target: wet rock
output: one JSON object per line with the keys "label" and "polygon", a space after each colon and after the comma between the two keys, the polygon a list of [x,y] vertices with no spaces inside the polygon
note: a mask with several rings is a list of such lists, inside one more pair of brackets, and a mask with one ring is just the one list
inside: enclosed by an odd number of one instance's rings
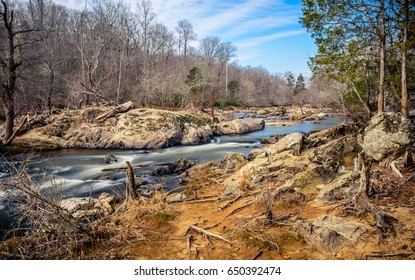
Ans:
{"label": "wet rock", "polygon": [[360,144],[364,152],[375,160],[379,161],[390,156],[397,157],[405,152],[406,149],[413,146],[415,142],[415,127],[411,120],[403,118],[400,113],[379,113],[371,119],[368,125],[364,130],[363,139],[360,139]]}
{"label": "wet rock", "polygon": [[193,166],[196,165],[196,162],[186,159],[181,159],[177,161],[164,166],[157,167],[153,172],[154,177],[155,176],[159,176],[182,173]]}
{"label": "wet rock", "polygon": [[341,249],[346,246],[352,246],[357,243],[358,240],[361,235],[367,231],[364,225],[354,221],[349,221],[343,218],[332,216],[321,216],[312,223],[310,224],[306,222],[299,221],[295,224],[294,228],[300,236],[302,236],[307,243],[323,253],[330,255],[334,255]]}
{"label": "wet rock", "polygon": [[163,185],[161,184],[147,184],[149,185],[144,185],[137,189],[137,192],[143,197],[149,198],[153,196],[156,192],[163,190]]}
{"label": "wet rock", "polygon": [[314,149],[309,158],[313,162],[320,163],[320,164],[325,162],[332,161],[337,162],[343,164],[345,156],[350,154],[356,155],[360,150],[360,146],[358,145],[357,138],[353,135],[348,135],[327,143],[318,147]]}
{"label": "wet rock", "polygon": [[115,156],[111,154],[108,154],[104,156],[104,159],[105,163],[110,164],[118,161],[116,157]]}
{"label": "wet rock", "polygon": [[216,134],[219,135],[224,135],[241,134],[260,130],[264,129],[265,125],[265,124],[264,120],[260,119],[247,122],[243,120],[237,119],[236,119],[229,122],[225,122],[219,123],[216,126]]}
{"label": "wet rock", "polygon": [[272,136],[271,136],[269,137],[268,137],[260,139],[260,143],[263,144],[275,144],[277,141],[276,137]]}
{"label": "wet rock", "polygon": [[251,151],[248,157],[251,160],[257,157],[268,157],[271,155],[280,153],[287,150],[291,150],[294,155],[299,155],[301,151],[304,135],[303,133],[293,133],[287,135],[280,139],[277,143],[270,145]]}
{"label": "wet rock", "polygon": [[146,185],[148,182],[144,179],[140,177],[136,177],[135,179],[134,177],[135,182],[135,186],[138,187],[144,185]]}
{"label": "wet rock", "polygon": [[319,113],[315,115],[316,117],[317,118],[321,120],[321,119],[325,119],[325,118],[330,116],[326,113],[323,112]]}

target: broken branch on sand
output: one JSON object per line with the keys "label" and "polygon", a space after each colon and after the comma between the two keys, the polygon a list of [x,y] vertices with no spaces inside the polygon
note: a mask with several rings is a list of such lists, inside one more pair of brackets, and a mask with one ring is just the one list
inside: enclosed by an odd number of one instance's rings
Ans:
{"label": "broken branch on sand", "polygon": [[206,230],[201,228],[194,225],[191,225],[188,227],[196,231],[205,235],[211,236],[226,242],[230,244],[232,244],[231,241],[219,235]]}

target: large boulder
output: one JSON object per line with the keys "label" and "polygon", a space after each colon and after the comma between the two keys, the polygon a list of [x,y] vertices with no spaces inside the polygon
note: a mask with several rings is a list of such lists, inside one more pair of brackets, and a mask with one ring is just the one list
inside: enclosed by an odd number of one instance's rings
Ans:
{"label": "large boulder", "polygon": [[299,132],[295,133],[289,134],[283,137],[274,144],[270,145],[251,151],[248,158],[253,159],[259,157],[267,157],[289,150],[295,155],[299,155],[301,151],[304,135],[304,134]]}
{"label": "large boulder", "polygon": [[241,134],[260,130],[264,129],[265,125],[265,123],[263,119],[253,120],[248,122],[240,119],[237,119],[227,122],[218,123],[216,126],[216,134],[219,135],[224,135]]}
{"label": "large boulder", "polygon": [[363,136],[359,143],[366,154],[379,161],[390,156],[396,157],[404,153],[404,151],[414,145],[415,141],[415,127],[411,120],[403,118],[400,113],[379,113],[371,119],[367,127],[365,128]]}
{"label": "large boulder", "polygon": [[333,255],[346,246],[352,246],[357,243],[359,238],[366,230],[365,226],[355,221],[349,221],[341,217],[329,216],[321,216],[312,223],[298,221],[294,227],[299,235],[303,237],[306,242],[321,252],[329,255]]}
{"label": "large boulder", "polygon": [[360,128],[358,124],[353,122],[348,122],[344,121],[336,126],[331,128],[311,133],[305,138],[304,142],[305,146],[312,147],[316,147],[327,143],[333,140],[349,135],[356,135]]}
{"label": "large boulder", "polygon": [[320,163],[324,163],[330,161],[334,161],[343,164],[346,156],[350,156],[355,157],[360,150],[360,148],[358,144],[357,139],[355,135],[348,135],[329,142],[314,149],[309,158],[311,162]]}
{"label": "large boulder", "polygon": [[323,184],[323,188],[319,193],[316,199],[316,201],[321,203],[337,201],[343,199],[350,198],[358,192],[359,186],[359,174],[351,171],[347,171],[342,173],[335,177],[332,181],[327,184]]}

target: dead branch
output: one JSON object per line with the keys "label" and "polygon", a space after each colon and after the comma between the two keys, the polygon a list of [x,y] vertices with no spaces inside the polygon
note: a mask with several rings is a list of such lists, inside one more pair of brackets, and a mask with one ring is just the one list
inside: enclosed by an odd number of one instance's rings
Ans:
{"label": "dead branch", "polygon": [[222,210],[222,211],[228,207],[236,202],[243,197],[242,195],[238,195],[236,198],[229,202],[225,205],[219,208]]}
{"label": "dead branch", "polygon": [[372,258],[377,258],[394,257],[407,257],[413,255],[413,253],[404,253],[406,252],[398,253],[386,253],[380,252],[382,253],[378,253],[368,254],[364,255],[364,259],[367,260],[371,257]]}
{"label": "dead branch", "polygon": [[208,236],[209,235],[204,234],[204,236],[206,240],[213,251],[215,248],[215,247],[211,241],[210,240]]}
{"label": "dead branch", "polygon": [[198,232],[209,236],[214,237],[221,240],[226,242],[230,244],[233,244],[229,240],[219,235],[206,230],[201,228],[194,225],[190,225],[189,227],[194,230]]}
{"label": "dead branch", "polygon": [[263,253],[263,251],[261,250],[259,251],[258,252],[255,256],[254,256],[252,260],[255,260],[259,258]]}
{"label": "dead branch", "polygon": [[223,218],[223,220],[237,212],[242,210],[247,207],[253,204],[254,202],[254,200],[253,200],[246,202],[246,203],[239,207],[234,209],[235,210],[233,210]]}
{"label": "dead branch", "polygon": [[93,119],[99,122],[102,122],[109,118],[114,116],[117,114],[126,112],[134,108],[135,106],[133,102],[131,101],[129,101],[120,105],[119,105],[112,110],[96,117],[97,118]]}
{"label": "dead branch", "polygon": [[189,236],[188,236],[187,240],[188,256],[190,260],[191,258],[191,242],[193,238],[191,235]]}
{"label": "dead branch", "polygon": [[397,169],[395,161],[392,161],[390,165],[391,169],[401,178],[405,178],[404,177],[401,172]]}

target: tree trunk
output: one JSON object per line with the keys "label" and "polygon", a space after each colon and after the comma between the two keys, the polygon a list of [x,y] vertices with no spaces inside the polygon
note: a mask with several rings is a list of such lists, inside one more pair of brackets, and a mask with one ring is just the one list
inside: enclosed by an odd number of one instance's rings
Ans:
{"label": "tree trunk", "polygon": [[380,58],[379,81],[378,105],[378,113],[380,113],[384,112],[385,86],[385,65],[386,55],[385,57],[386,52],[385,27],[385,5],[384,0],[380,0],[380,45],[379,52]]}
{"label": "tree trunk", "polygon": [[15,115],[14,110],[14,104],[13,106],[12,102],[7,102],[4,106],[5,115],[6,119],[5,124],[5,134],[3,140],[3,144],[9,144],[12,139],[11,138],[12,134],[13,136],[14,126],[14,119]]}
{"label": "tree trunk", "polygon": [[409,9],[409,5],[408,0],[404,0],[404,22],[402,44],[402,54],[401,75],[402,99],[401,101],[402,109],[402,113],[405,118],[409,118],[408,103],[407,77],[406,65],[407,63],[407,38],[409,14],[408,13]]}

